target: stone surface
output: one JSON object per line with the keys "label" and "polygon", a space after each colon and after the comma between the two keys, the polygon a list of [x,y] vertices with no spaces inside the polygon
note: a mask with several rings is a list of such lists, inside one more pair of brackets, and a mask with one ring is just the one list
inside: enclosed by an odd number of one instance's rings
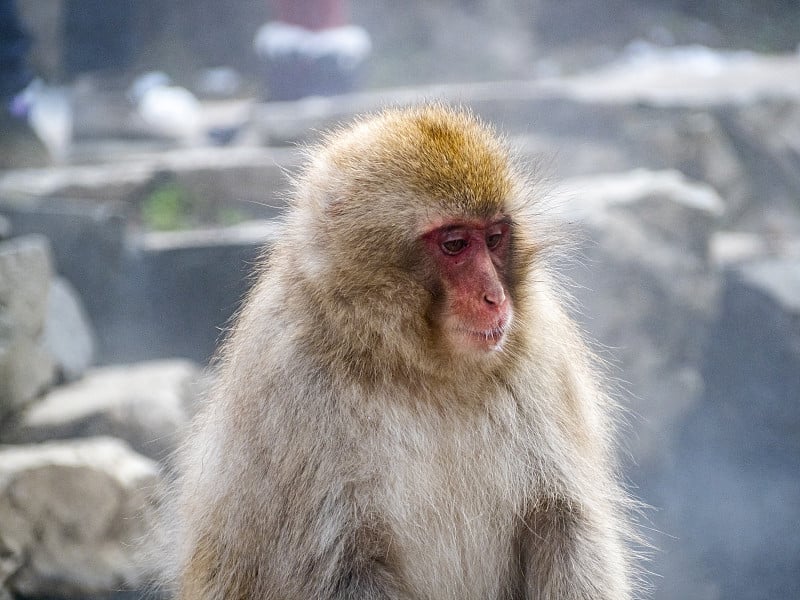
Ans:
{"label": "stone surface", "polygon": [[[264,139],[274,144],[313,140],[325,130],[360,113],[376,111],[386,105],[400,105],[434,99],[465,105],[518,138],[529,163],[543,165],[546,176],[566,177],[640,168],[679,170],[692,179],[712,185],[727,202],[726,225],[758,226],[767,215],[780,215],[783,228],[800,233],[800,209],[794,200],[800,193],[797,164],[800,105],[796,83],[786,83],[787,73],[800,72],[800,58],[789,55],[748,59],[745,65],[721,59],[719,74],[687,73],[686,78],[675,80],[667,73],[674,67],[664,67],[660,86],[649,86],[647,78],[629,76],[606,92],[603,70],[575,76],[534,81],[435,86],[378,91],[331,98],[312,98],[298,102],[261,105],[254,110],[254,121]],[[748,81],[738,81],[743,71],[760,73]]]}
{"label": "stone surface", "polygon": [[66,279],[74,286],[86,309],[88,316],[98,335],[97,355],[102,356],[105,352],[103,333],[108,327],[108,323],[119,316],[120,312],[125,309],[125,298],[120,296],[119,290],[127,277],[125,270],[125,233],[127,225],[123,216],[123,210],[116,203],[79,200],[29,198],[23,201],[13,201],[3,198],[0,202],[0,213],[7,217],[17,235],[36,234],[45,236],[52,246],[55,271]]}
{"label": "stone surface", "polygon": [[719,316],[722,276],[707,263],[708,241],[723,214],[721,200],[711,187],[688,180],[674,172],[637,171],[565,180],[554,195],[566,219],[573,220],[580,230],[579,266],[569,263],[566,273],[575,284],[567,288],[577,299],[577,318],[583,323],[603,360],[607,361],[616,393],[627,408],[624,448],[634,459],[626,471],[634,484],[636,495],[657,509],[646,513],[652,543],[658,548],[651,569],[671,582],[659,593],[658,598],[714,598],[701,591],[706,576],[696,562],[685,558],[688,548],[675,538],[681,509],[669,514],[664,507],[675,507],[673,470],[682,450],[678,442],[685,418],[704,402],[705,387],[702,366],[709,338]]}
{"label": "stone surface", "polygon": [[106,332],[108,353],[118,362],[125,362],[182,355],[204,365],[211,358],[231,318],[252,281],[250,274],[263,249],[278,232],[274,223],[262,222],[212,230],[146,234],[135,240],[136,248],[128,258],[128,287],[119,292],[125,309]]}
{"label": "stone surface", "polygon": [[31,337],[38,336],[42,331],[46,314],[47,295],[53,270],[51,252],[48,241],[40,236],[26,236],[0,244],[0,291],[7,321],[13,322],[16,330]]}
{"label": "stone surface", "polygon": [[794,598],[800,596],[800,537],[795,535],[800,499],[800,474],[797,467],[800,448],[800,265],[796,258],[762,258],[728,269],[719,319],[713,325],[701,366],[706,389],[703,402],[686,415],[675,443],[677,461],[667,476],[672,485],[669,501],[664,504],[675,534],[682,542],[679,547],[688,562],[703,566],[702,578],[717,588],[719,598]]}
{"label": "stone surface", "polygon": [[44,348],[54,359],[61,377],[69,382],[77,379],[93,364],[95,349],[95,335],[80,298],[70,283],[62,278],[55,278],[51,283],[48,298],[47,315],[44,326],[43,337]]}
{"label": "stone surface", "polygon": [[45,199],[71,200],[75,202],[91,200],[100,205],[122,203],[131,217],[149,194],[166,184],[175,184],[198,203],[222,205],[239,210],[247,217],[261,218],[274,216],[283,205],[282,193],[287,189],[285,169],[297,164],[298,151],[252,147],[230,148],[200,147],[194,148],[120,156],[117,161],[107,162],[108,156],[98,159],[98,164],[63,166],[48,169],[11,171],[0,174],[0,199],[13,206],[24,205],[25,199],[34,198],[40,202]]}
{"label": "stone surface", "polygon": [[55,366],[52,359],[42,346],[41,341],[46,315],[46,306],[52,274],[52,260],[47,240],[39,236],[25,236],[0,243],[0,420],[34,398],[54,380]]}
{"label": "stone surface", "polygon": [[2,531],[0,531],[0,600],[13,600],[8,580],[17,572],[24,563],[24,559],[20,548],[13,543],[9,543],[3,538]]}
{"label": "stone surface", "polygon": [[747,104],[767,98],[800,101],[800,56],[793,54],[767,56],[745,51],[720,51],[700,46],[661,48],[651,44],[639,43],[617,61],[605,67],[572,77],[551,80],[544,86],[565,90],[577,97],[595,102],[602,101],[646,102],[662,105],[706,105],[714,103]]}
{"label": "stone surface", "polygon": [[706,264],[708,241],[717,220],[721,217],[721,202],[712,188],[687,181],[673,172],[651,173],[641,171],[566,180],[561,187],[562,213],[583,228],[580,257],[581,267],[571,267],[567,273],[576,283],[573,291],[582,309],[578,317],[602,346],[601,354],[618,367],[639,419],[636,424],[637,434],[630,444],[642,477],[650,477],[669,459],[670,430],[686,411],[702,397],[703,389],[699,370],[708,331],[718,315],[721,277]]}
{"label": "stone surface", "polygon": [[29,408],[0,432],[0,440],[5,443],[31,443],[49,440],[106,435],[123,439],[142,455],[161,460],[166,459],[174,450],[187,423],[200,375],[199,369],[191,362],[184,360],[169,360],[114,367],[92,369],[79,381],[53,389],[41,400]]}
{"label": "stone surface", "polygon": [[20,548],[24,561],[7,580],[7,588],[22,597],[87,598],[138,587],[143,584],[136,557],[136,544],[152,522],[154,508],[149,497],[157,478],[157,464],[134,453],[122,442],[108,438],[93,438],[87,440],[20,446],[0,447],[0,530],[7,546]]}
{"label": "stone surface", "polygon": [[725,213],[725,204],[716,190],[707,184],[689,180],[681,172],[673,170],[659,171],[637,169],[628,172],[569,178],[557,187],[555,193],[566,216],[585,217],[597,216],[599,211],[614,211],[627,214],[636,221],[637,226],[641,226],[667,244],[675,244],[677,250],[686,250],[695,256],[705,257],[708,251],[709,237]]}

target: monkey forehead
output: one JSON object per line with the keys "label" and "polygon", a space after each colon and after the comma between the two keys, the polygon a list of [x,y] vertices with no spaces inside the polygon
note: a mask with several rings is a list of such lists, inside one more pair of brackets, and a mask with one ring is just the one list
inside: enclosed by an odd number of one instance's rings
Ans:
{"label": "monkey forehead", "polygon": [[406,192],[427,201],[431,208],[438,206],[450,213],[488,217],[500,211],[512,193],[514,179],[509,154],[503,140],[490,128],[468,112],[439,105],[426,105],[418,107],[388,110],[357,123],[354,127],[335,138],[328,150],[329,159],[355,188],[347,195],[376,194],[396,197]]}

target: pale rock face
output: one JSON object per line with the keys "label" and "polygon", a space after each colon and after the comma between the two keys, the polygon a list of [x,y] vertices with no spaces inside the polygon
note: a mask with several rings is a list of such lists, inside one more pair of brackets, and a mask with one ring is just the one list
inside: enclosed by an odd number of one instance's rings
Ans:
{"label": "pale rock face", "polygon": [[30,443],[56,439],[109,435],[123,439],[139,452],[154,459],[166,459],[176,447],[181,432],[188,422],[192,399],[196,394],[196,385],[201,376],[199,368],[188,360],[163,360],[118,367],[106,367],[89,370],[83,378],[73,383],[55,388],[0,431],[0,440],[6,443]]}
{"label": "pale rock face", "polygon": [[37,396],[53,382],[55,375],[55,364],[40,342],[47,313],[47,299],[53,271],[50,247],[46,239],[37,235],[29,235],[0,243],[0,419],[14,412]]}
{"label": "pale rock face", "polygon": [[59,371],[66,381],[75,381],[93,364],[95,352],[95,342],[93,329],[78,294],[69,282],[62,278],[56,278],[51,282],[47,305],[47,315],[43,332],[43,345],[56,362]]}
{"label": "pale rock face", "polygon": [[87,439],[31,445],[0,447],[0,521],[3,525],[3,539],[8,548],[17,548],[24,561],[16,566],[6,585],[12,592],[29,597],[51,596],[56,597],[89,595],[137,587],[143,584],[143,576],[137,563],[136,544],[147,530],[155,508],[149,495],[156,484],[158,468],[156,463],[135,453],[123,442],[109,438]]}

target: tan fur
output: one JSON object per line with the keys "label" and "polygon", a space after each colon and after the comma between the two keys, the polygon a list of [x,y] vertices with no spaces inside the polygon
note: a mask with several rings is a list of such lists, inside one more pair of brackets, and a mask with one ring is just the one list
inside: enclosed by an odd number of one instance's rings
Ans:
{"label": "tan fur", "polygon": [[[625,599],[632,596],[632,559],[626,548],[628,499],[617,482],[612,452],[613,406],[597,381],[590,355],[563,307],[547,266],[545,242],[551,235],[537,220],[540,204],[495,134],[468,113],[435,105],[386,111],[333,134],[309,153],[309,165],[296,184],[294,201],[280,236],[221,353],[219,385],[188,443],[179,490],[178,597],[185,600],[338,598],[503,599]],[[504,349],[473,361],[455,355],[439,342],[433,284],[419,257],[419,236],[426,226],[454,218],[489,217],[510,217],[513,227],[509,288],[515,313]]]}

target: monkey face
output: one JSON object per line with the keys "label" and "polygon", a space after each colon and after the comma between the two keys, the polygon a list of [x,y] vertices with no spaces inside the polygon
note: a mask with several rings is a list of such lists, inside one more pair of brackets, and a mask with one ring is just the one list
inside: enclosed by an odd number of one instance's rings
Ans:
{"label": "monkey face", "polygon": [[443,293],[443,309],[438,317],[440,329],[449,345],[458,352],[485,354],[501,350],[512,320],[513,309],[506,282],[507,257],[510,246],[511,222],[500,216],[492,219],[453,220],[438,224],[423,235],[425,249],[431,260]]}

